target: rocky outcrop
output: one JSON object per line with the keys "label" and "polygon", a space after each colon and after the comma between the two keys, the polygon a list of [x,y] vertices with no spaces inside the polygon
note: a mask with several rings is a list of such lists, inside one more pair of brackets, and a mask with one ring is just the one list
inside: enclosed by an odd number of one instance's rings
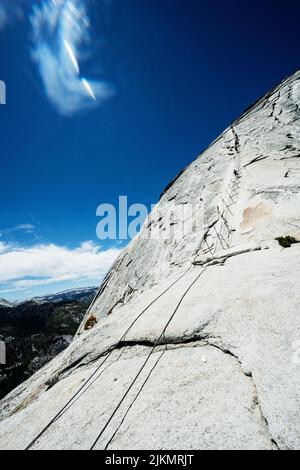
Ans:
{"label": "rocky outcrop", "polygon": [[[299,295],[300,185],[300,71],[296,73],[261,99],[235,122],[165,190],[158,205],[145,224],[142,231],[123,252],[106,277],[79,330],[77,336],[68,349],[1,402],[0,448],[25,449],[300,449],[300,364],[298,350],[300,336]],[[92,329],[85,328],[92,316]]]}

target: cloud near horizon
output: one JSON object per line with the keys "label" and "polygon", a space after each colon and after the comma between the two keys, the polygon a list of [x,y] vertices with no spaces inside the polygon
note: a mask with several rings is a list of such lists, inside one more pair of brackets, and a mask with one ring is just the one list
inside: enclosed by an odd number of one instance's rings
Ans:
{"label": "cloud near horizon", "polygon": [[100,246],[90,241],[85,242],[73,250],[66,247],[60,246],[54,244],[40,245],[36,245],[32,247],[20,247],[16,245],[0,241],[0,290],[2,293],[28,289],[38,286],[43,286],[66,281],[85,280],[95,280],[99,281],[119,255],[121,251],[119,248],[110,248],[103,251]]}

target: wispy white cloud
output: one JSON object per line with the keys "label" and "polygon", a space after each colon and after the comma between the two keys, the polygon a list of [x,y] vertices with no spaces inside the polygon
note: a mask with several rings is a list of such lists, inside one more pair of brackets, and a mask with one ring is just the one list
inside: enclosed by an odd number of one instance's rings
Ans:
{"label": "wispy white cloud", "polygon": [[4,28],[7,22],[8,18],[7,10],[6,9],[4,5],[0,3],[0,30]]}
{"label": "wispy white cloud", "polygon": [[10,22],[14,21],[15,20],[23,18],[23,10],[25,3],[26,0],[0,0],[0,31]]}
{"label": "wispy white cloud", "polygon": [[0,237],[11,234],[15,232],[22,231],[24,231],[28,233],[32,233],[35,229],[35,226],[32,224],[26,223],[28,224],[21,224],[14,227],[2,229],[0,227]]}
{"label": "wispy white cloud", "polygon": [[17,225],[14,229],[15,230],[34,230],[35,228],[36,227],[32,224],[19,224],[21,225]]}
{"label": "wispy white cloud", "polygon": [[72,280],[99,280],[102,275],[107,271],[120,253],[120,248],[112,248],[104,250],[99,246],[90,241],[83,243],[78,247],[73,250],[62,246],[58,246],[54,244],[42,245],[38,245],[28,248],[20,247],[16,245],[0,242],[0,288],[2,292],[20,290]]}
{"label": "wispy white cloud", "polygon": [[89,44],[90,34],[90,24],[87,12],[87,0],[44,0],[40,5],[34,4],[31,19],[34,46],[32,52],[33,57],[38,66],[47,96],[61,114],[66,115],[71,115],[79,111],[101,105],[107,99],[113,95],[112,87],[104,81],[88,80],[80,75],[80,62],[82,58],[82,46]]}
{"label": "wispy white cloud", "polygon": [[30,19],[32,34],[32,57],[37,65],[47,97],[54,106],[61,114],[69,116],[83,110],[100,106],[109,98],[113,96],[114,92],[112,85],[102,80],[90,80],[81,75],[80,66],[87,56],[87,45],[90,50],[90,23],[87,8],[91,0],[0,0],[0,32],[8,23],[26,16],[31,10]]}

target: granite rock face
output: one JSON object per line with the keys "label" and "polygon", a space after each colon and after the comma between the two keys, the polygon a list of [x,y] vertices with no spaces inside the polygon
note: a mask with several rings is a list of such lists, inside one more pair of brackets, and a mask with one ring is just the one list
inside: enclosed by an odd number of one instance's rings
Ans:
{"label": "granite rock face", "polygon": [[[145,224],[142,231],[123,252],[108,274],[70,347],[2,401],[0,407],[0,448],[9,449],[235,449],[300,449],[300,283],[299,279],[300,227],[300,72],[297,72],[261,99],[235,122],[165,190],[158,205]],[[89,331],[85,328],[91,317],[96,320]]]}

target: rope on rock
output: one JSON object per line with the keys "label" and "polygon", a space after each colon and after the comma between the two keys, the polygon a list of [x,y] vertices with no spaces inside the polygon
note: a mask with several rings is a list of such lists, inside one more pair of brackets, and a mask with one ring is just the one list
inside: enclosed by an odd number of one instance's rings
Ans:
{"label": "rope on rock", "polygon": [[[111,364],[104,368],[96,378],[96,375],[115,349],[120,345],[128,333],[134,325],[151,306],[162,297],[178,282],[188,273],[193,265],[193,262],[190,267],[181,275],[146,307],[134,320],[127,329],[118,342],[105,357],[105,358],[81,387],[77,391],[55,416],[30,443],[25,450],[30,450],[52,425],[65,414],[84,393],[95,383]],[[134,379],[103,428],[92,445],[91,450],[93,450],[106,429],[115,415],[147,364],[153,352],[158,345],[162,337],[164,337],[166,330],[173,319],[181,304],[188,293],[193,286],[207,269],[207,265],[185,291],[168,321],[163,330]],[[106,447],[107,448],[121,426],[134,403],[137,399],[163,354],[161,354],[143,383],[137,395],[129,407],[122,420],[119,426],[108,443]],[[234,169],[234,174],[236,181],[232,182],[238,186],[233,190],[238,193],[240,176],[239,172],[240,162],[240,150],[238,141],[238,146],[236,152],[238,159],[238,171]],[[222,239],[225,240],[221,233],[214,228],[218,239],[223,247]],[[228,205],[222,197],[224,203],[231,215],[233,215]],[[217,249],[217,242],[214,248],[214,255]],[[235,135],[238,139],[236,132],[232,129]],[[100,294],[96,293],[95,299]],[[218,222],[221,218],[219,213]],[[123,352],[123,350],[118,359],[119,360]],[[235,198],[239,194],[234,194]],[[237,202],[233,200],[233,204]],[[206,245],[207,240],[205,239]]]}
{"label": "rope on rock", "polygon": [[[184,298],[193,286],[209,267],[207,265],[202,272],[195,279],[184,293],[162,333],[151,350],[145,361],[114,411],[109,419],[104,426],[90,450],[93,450],[106,429],[135,383],[154,351],[160,340],[165,334],[167,328],[174,317],[178,309]],[[106,451],[117,434],[134,404],[140,395],[146,384],[163,355],[166,352],[164,351],[158,358],[148,374],[130,405],[125,413],[118,426],[105,446]],[[240,185],[239,180],[240,176],[238,171],[234,169],[234,174],[236,187],[234,197],[238,198],[238,190]],[[220,232],[216,230],[215,223],[213,227],[220,242],[223,248],[223,244],[221,238],[225,241],[228,247],[230,247],[230,242],[228,243],[224,238]],[[234,128],[233,130],[234,134],[238,143],[236,151],[238,159],[237,166],[240,167],[240,159],[239,140]],[[230,233],[229,227],[224,219],[224,215],[220,213],[219,209],[218,207],[219,217],[219,221],[222,219],[225,224],[227,229]],[[212,253],[207,241],[207,233],[203,241],[205,242],[211,253]],[[217,247],[217,242],[214,248],[214,254],[216,253]],[[236,202],[229,193],[229,195],[235,204]],[[196,253],[195,260],[197,255]]]}
{"label": "rope on rock", "polygon": [[30,443],[24,450],[30,450],[36,443],[54,423],[64,415],[66,411],[72,407],[75,402],[79,399],[102,374],[109,366],[109,365],[96,377],[92,383],[90,383],[110,356],[116,347],[120,345],[126,336],[134,325],[151,306],[163,296],[178,282],[189,272],[192,266],[192,265],[172,283],[160,294],[152,301],[148,304],[145,308],[133,321],[122,336],[118,342],[105,357],[105,358],[87,380],[68,401],[53,418]]}
{"label": "rope on rock", "polygon": [[139,390],[134,399],[131,403],[123,417],[117,428],[106,445],[104,450],[107,450],[109,446],[118,432],[125,420],[127,416],[134,404],[137,400],[143,389],[159,362],[161,360],[167,349],[166,345],[166,349],[161,353],[148,374],[142,385]]}
{"label": "rope on rock", "polygon": [[184,299],[194,285],[204,273],[208,267],[207,265],[196,277],[190,284],[181,297],[178,303],[167,322],[162,331],[160,335],[157,339],[139,370],[121,399],[113,412],[98,435],[96,439],[90,449],[93,450],[114,417],[136,382],[149,361],[152,354],[157,346],[158,346],[161,339],[164,335],[169,325],[173,319],[177,312]]}

